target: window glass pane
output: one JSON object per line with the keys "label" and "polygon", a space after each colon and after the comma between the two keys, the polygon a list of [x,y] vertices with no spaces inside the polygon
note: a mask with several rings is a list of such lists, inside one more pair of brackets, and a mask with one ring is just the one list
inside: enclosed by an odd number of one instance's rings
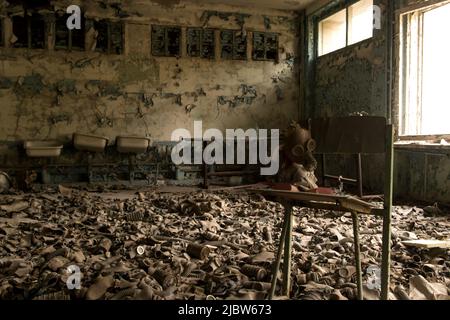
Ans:
{"label": "window glass pane", "polygon": [[61,49],[68,49],[69,45],[69,30],[67,27],[67,20],[70,16],[67,14],[63,14],[57,13],[57,15],[55,21],[55,48],[56,50]]}
{"label": "window glass pane", "polygon": [[353,44],[372,37],[373,35],[373,0],[362,0],[349,7],[349,35],[348,37],[349,45]]}
{"label": "window glass pane", "polygon": [[233,31],[231,30],[222,30],[221,33],[221,57],[226,60],[228,59],[232,59],[233,57]]}
{"label": "window glass pane", "polygon": [[155,56],[165,56],[166,54],[166,28],[161,26],[152,26],[152,35],[151,39],[152,55]]}
{"label": "window glass pane", "polygon": [[112,23],[111,21],[110,26],[110,38],[111,54],[118,54],[118,55],[122,54],[123,50],[123,24],[119,22],[117,23]]}
{"label": "window glass pane", "polygon": [[450,62],[450,41],[445,39],[445,35],[446,31],[450,30],[450,5],[446,5],[439,8],[424,13],[423,47],[423,71],[422,94],[422,125],[421,134],[450,134],[450,92],[449,88]]}
{"label": "window glass pane", "polygon": [[199,57],[201,53],[201,33],[202,29],[198,28],[189,28],[187,31],[187,54],[192,57]]}
{"label": "window glass pane", "polygon": [[342,48],[346,46],[346,8],[333,15],[319,22],[319,56],[323,55]]}
{"label": "window glass pane", "polygon": [[108,24],[106,20],[102,20],[98,21],[94,21],[94,27],[95,29],[98,33],[97,37],[96,50],[105,53],[109,52],[108,51]]}
{"label": "window glass pane", "polygon": [[28,23],[26,18],[19,16],[15,16],[12,18],[13,26],[13,35],[14,33],[13,40],[13,47],[16,48],[27,48],[28,46]]}
{"label": "window glass pane", "polygon": [[234,31],[234,48],[233,59],[239,60],[243,60],[247,59],[247,36],[240,31]]}
{"label": "window glass pane", "polygon": [[84,50],[85,46],[85,20],[83,15],[81,18],[81,28],[80,30],[76,29],[71,30],[72,44],[72,50]]}
{"label": "window glass pane", "polygon": [[204,58],[210,59],[214,58],[215,54],[215,34],[214,30],[210,29],[206,29],[202,30],[202,35],[201,40],[202,38],[201,47],[201,57]]}
{"label": "window glass pane", "polygon": [[44,49],[45,47],[45,41],[46,27],[44,19],[45,18],[41,15],[37,14],[33,14],[30,19],[31,41],[31,48],[36,49]]}
{"label": "window glass pane", "polygon": [[175,57],[176,56],[180,56],[181,48],[181,28],[177,27],[169,27],[171,28],[167,28],[167,39],[166,39],[168,43],[167,48],[167,56]]}

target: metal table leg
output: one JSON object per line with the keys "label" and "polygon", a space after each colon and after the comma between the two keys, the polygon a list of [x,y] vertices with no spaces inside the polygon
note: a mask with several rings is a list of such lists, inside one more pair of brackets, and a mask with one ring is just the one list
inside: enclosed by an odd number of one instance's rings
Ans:
{"label": "metal table leg", "polygon": [[361,261],[360,252],[359,231],[359,225],[358,216],[356,212],[352,212],[353,227],[354,237],[354,251],[356,268],[357,284],[357,288],[358,294],[357,296],[358,300],[363,300],[362,278]]}
{"label": "metal table leg", "polygon": [[394,159],[393,140],[393,127],[391,123],[387,128],[386,150],[386,164],[385,187],[384,215],[383,218],[383,235],[382,239],[383,245],[382,255],[381,286],[381,300],[388,300],[390,276],[391,252],[391,219],[393,196]]}
{"label": "metal table leg", "polygon": [[130,154],[128,155],[129,173],[129,180],[130,184],[132,184],[134,183],[135,173],[135,169],[136,155],[134,154]]}
{"label": "metal table leg", "polygon": [[286,213],[285,215],[282,231],[280,237],[279,246],[276,259],[274,263],[273,270],[271,288],[269,295],[269,300],[272,300],[275,294],[276,286],[277,284],[278,274],[280,267],[281,260],[287,233],[288,225],[288,219],[286,219]]}
{"label": "metal table leg", "polygon": [[291,282],[291,270],[292,248],[292,239],[293,217],[293,206],[289,202],[285,204],[285,224],[287,225],[285,239],[284,253],[283,272],[283,291],[284,295],[288,297],[290,296]]}
{"label": "metal table leg", "polygon": [[93,160],[93,155],[91,153],[87,153],[87,159],[88,163],[87,167],[88,173],[88,182],[91,183],[92,183],[94,179],[93,176],[93,168],[92,164]]}
{"label": "metal table leg", "polygon": [[390,271],[391,257],[390,259],[391,252],[390,248],[391,236],[391,212],[387,209],[383,218],[383,234],[382,241],[383,245],[382,254],[381,282],[381,300],[388,300],[389,288],[390,275]]}

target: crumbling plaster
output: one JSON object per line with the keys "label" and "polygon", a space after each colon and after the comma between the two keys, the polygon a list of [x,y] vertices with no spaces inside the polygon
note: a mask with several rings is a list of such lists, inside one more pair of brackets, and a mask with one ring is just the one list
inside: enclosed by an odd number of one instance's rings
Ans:
{"label": "crumbling plaster", "polygon": [[[297,53],[298,33],[296,16],[289,12],[254,8],[244,8],[222,5],[205,5],[187,4],[182,1],[152,1],[135,0],[123,2],[118,6],[110,1],[51,1],[55,8],[64,8],[70,4],[80,4],[86,17],[120,19],[125,22],[125,53],[121,55],[109,55],[92,52],[77,52],[0,48],[0,142],[13,143],[28,139],[56,139],[68,142],[73,131],[104,135],[112,139],[118,135],[135,135],[148,136],[155,140],[170,140],[172,131],[178,128],[193,129],[193,120],[202,120],[205,128],[283,128],[293,119],[298,119],[298,84]],[[202,27],[240,29],[239,22],[234,15],[224,19],[213,13],[206,22],[204,12],[226,12],[247,14],[243,28],[248,31],[267,31],[280,33],[280,63],[269,62],[209,60],[187,57],[185,52],[179,59],[152,57],[150,51],[150,25],[155,24],[188,27]],[[6,21],[5,39],[10,39],[11,31]],[[246,101],[235,105],[217,103],[223,101]]]}
{"label": "crumbling plaster", "polygon": [[[373,116],[386,116],[386,92],[387,88],[386,81],[386,0],[375,0],[374,4],[378,5],[382,10],[381,30],[374,30],[374,36],[371,38],[318,58],[315,44],[317,40],[317,36],[315,26],[320,19],[336,11],[343,3],[342,1],[330,1],[314,11],[309,10],[308,21],[308,49],[309,55],[306,62],[306,72],[305,76],[308,81],[306,90],[304,111],[302,115],[306,118],[347,116],[356,113],[363,113]],[[384,161],[383,156],[375,155],[363,156],[363,172],[364,184],[366,188],[375,191],[382,191],[383,183]],[[356,177],[355,158],[348,156],[329,156],[326,164],[328,173],[350,177]]]}
{"label": "crumbling plaster", "polygon": [[[415,199],[432,202],[441,202],[450,204],[450,149],[441,148],[437,149],[431,146],[428,148],[423,148],[419,149],[412,147],[408,149],[401,149],[396,152],[397,162],[396,160],[397,182],[396,190],[398,194],[403,197],[409,199]],[[394,124],[398,124],[400,105],[400,87],[399,83],[400,73],[400,35],[399,14],[405,10],[418,9],[418,6],[425,6],[431,3],[435,4],[437,1],[411,0],[403,0],[396,3],[396,9],[401,10],[396,13],[396,20],[394,36],[393,77],[392,95],[393,99],[393,118]]]}
{"label": "crumbling plaster", "polygon": [[[308,21],[309,19],[308,44],[309,60],[306,61],[307,72],[304,76],[308,81],[303,117],[344,116],[357,112],[363,112],[369,115],[391,117],[387,103],[388,99],[388,91],[393,89],[392,102],[394,126],[398,107],[398,101],[394,86],[389,90],[386,74],[389,63],[387,59],[386,25],[387,21],[387,0],[374,0],[375,4],[379,5],[382,11],[382,30],[374,30],[374,37],[321,57],[315,57],[313,44],[315,35],[311,27],[322,13],[320,9],[313,11],[309,10]],[[405,199],[450,203],[450,159],[447,152],[427,152],[415,150],[403,150],[395,152],[395,180],[394,187],[396,195]],[[382,192],[384,184],[384,156],[363,156],[363,168],[364,184],[366,188],[375,191]],[[341,175],[355,177],[356,173],[355,161],[349,157],[330,157],[327,166],[331,173]],[[409,0],[395,3],[396,9],[413,4],[424,3],[428,1]],[[340,1],[329,1],[323,10],[325,14],[339,5]],[[394,73],[392,81],[396,81],[396,72],[398,68],[398,52],[394,47]],[[398,32],[394,32],[394,37],[398,37]]]}

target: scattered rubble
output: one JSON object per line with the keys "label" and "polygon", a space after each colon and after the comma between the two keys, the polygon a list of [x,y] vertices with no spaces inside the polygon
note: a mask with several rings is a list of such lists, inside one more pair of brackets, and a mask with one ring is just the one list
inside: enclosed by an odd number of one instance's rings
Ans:
{"label": "scattered rubble", "polygon": [[[139,192],[133,198],[112,200],[95,193],[61,187],[55,190],[31,194],[0,195],[0,299],[34,299],[38,300],[69,299],[109,299],[113,300],[134,299],[265,299],[270,288],[271,270],[282,225],[283,209],[280,204],[268,201],[259,195],[235,191],[180,193]],[[349,300],[356,299],[352,220],[350,215],[326,211],[295,208],[292,275],[293,281],[291,295],[293,299],[316,300]],[[408,207],[395,207],[393,218],[391,299],[448,299],[450,272],[449,250],[444,248],[421,248],[403,245],[402,241],[421,239],[446,240],[450,238],[450,218],[446,216],[426,217],[421,209]],[[374,217],[360,216],[364,294],[366,299],[377,299],[379,295],[373,275],[368,271],[380,265],[381,253],[381,220]],[[69,290],[67,284],[72,274],[67,271],[69,266],[77,266],[81,272],[80,289]]]}

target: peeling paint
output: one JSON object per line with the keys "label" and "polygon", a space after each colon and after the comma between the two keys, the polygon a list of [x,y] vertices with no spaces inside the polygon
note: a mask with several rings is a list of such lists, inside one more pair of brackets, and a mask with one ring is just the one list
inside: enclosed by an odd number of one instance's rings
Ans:
{"label": "peeling paint", "polygon": [[[118,135],[150,136],[155,140],[169,140],[173,130],[180,128],[192,129],[194,120],[202,120],[205,126],[222,130],[229,128],[282,128],[298,116],[298,74],[296,64],[298,37],[291,29],[291,22],[296,18],[292,13],[275,10],[219,5],[184,3],[177,1],[142,1],[113,2],[96,0],[83,3],[83,11],[89,19],[114,19],[126,14],[124,33],[124,51],[122,55],[104,54],[89,50],[84,52],[59,50],[35,50],[0,48],[0,123],[0,145],[31,139],[54,139],[69,142],[72,133],[79,132],[103,135],[113,140]],[[191,58],[184,53],[181,58],[151,57],[150,28],[152,24],[191,27],[201,27],[204,22],[200,19],[205,12],[242,13],[237,19],[232,13],[227,22],[213,15],[208,23],[215,29],[239,29],[241,21],[245,21],[244,29],[265,31],[263,14],[272,20],[271,31],[279,34],[279,40],[283,50],[280,54],[280,63],[230,60]],[[272,77],[283,78],[284,101],[278,101]],[[0,148],[0,163],[6,153],[9,159],[14,159],[17,148]],[[218,100],[221,96],[244,107],[229,108],[227,104],[218,108]],[[51,3],[57,8],[62,9],[72,1],[56,0]],[[75,161],[76,157],[69,157],[68,161]],[[286,19],[276,18],[286,14]]]}

